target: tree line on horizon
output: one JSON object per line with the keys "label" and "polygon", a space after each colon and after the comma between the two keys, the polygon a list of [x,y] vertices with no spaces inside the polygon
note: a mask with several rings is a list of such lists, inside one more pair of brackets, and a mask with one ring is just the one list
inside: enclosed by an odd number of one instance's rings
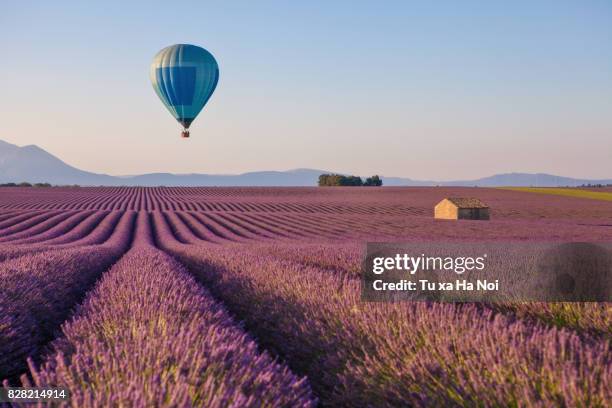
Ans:
{"label": "tree line on horizon", "polygon": [[[5,183],[0,183],[0,187],[24,187],[31,188],[29,187],[36,188],[79,188],[82,186],[78,184],[70,184],[54,185],[50,183],[46,182],[39,182],[35,183],[25,182],[21,182],[17,183],[13,182],[9,182]],[[104,187],[102,184],[97,187]]]}
{"label": "tree line on horizon", "polygon": [[318,182],[318,186],[322,187],[325,186],[382,186],[383,184],[382,179],[377,175],[372,176],[367,178],[364,182],[361,177],[355,176],[348,176],[336,174],[323,174],[319,176]]}
{"label": "tree line on horizon", "polygon": [[54,187],[49,183],[36,183],[22,182],[18,183],[11,182],[7,183],[4,183],[0,184],[0,187],[50,187]]}
{"label": "tree line on horizon", "polygon": [[602,183],[594,184],[589,183],[587,184],[583,184],[578,187],[595,188],[601,188],[612,187],[612,184],[600,184]]}

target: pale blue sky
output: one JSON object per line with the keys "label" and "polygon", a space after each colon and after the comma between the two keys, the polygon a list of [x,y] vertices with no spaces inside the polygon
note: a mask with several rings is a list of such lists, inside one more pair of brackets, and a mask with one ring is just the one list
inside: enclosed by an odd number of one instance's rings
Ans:
{"label": "pale blue sky", "polygon": [[[461,179],[512,171],[545,172],[578,177],[612,177],[612,2],[608,1],[366,1],[272,2],[151,2],[105,1],[93,6],[84,2],[0,2],[0,139],[21,145],[37,144],[79,168],[112,174],[131,174],[157,171],[223,173],[312,167],[364,175],[375,173],[424,179]],[[173,43],[192,43],[205,47],[215,55],[221,68],[218,90],[192,126],[192,139],[179,139],[180,128],[155,95],[148,78],[149,62],[158,50]]]}

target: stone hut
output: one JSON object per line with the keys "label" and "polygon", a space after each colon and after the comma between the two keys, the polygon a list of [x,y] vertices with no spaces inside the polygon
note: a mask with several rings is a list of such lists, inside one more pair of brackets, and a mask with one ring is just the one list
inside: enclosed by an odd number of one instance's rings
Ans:
{"label": "stone hut", "polygon": [[453,197],[448,197],[439,202],[434,209],[434,219],[450,219],[455,220],[459,219],[482,220],[490,220],[489,207],[477,198]]}

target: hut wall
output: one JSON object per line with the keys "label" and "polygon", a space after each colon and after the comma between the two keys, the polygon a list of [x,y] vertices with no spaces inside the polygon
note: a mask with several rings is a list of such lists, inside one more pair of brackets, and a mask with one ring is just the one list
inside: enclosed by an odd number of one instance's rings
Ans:
{"label": "hut wall", "polygon": [[489,208],[466,208],[464,209],[459,209],[458,214],[458,219],[484,220],[489,220]]}
{"label": "hut wall", "polygon": [[435,206],[434,211],[434,217],[437,219],[458,219],[458,209],[455,205],[448,201],[444,200]]}

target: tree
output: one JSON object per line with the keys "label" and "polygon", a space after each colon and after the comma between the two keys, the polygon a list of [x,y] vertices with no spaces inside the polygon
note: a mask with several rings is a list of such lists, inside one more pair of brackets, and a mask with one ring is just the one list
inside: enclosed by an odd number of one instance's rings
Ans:
{"label": "tree", "polygon": [[347,176],[335,174],[324,174],[319,176],[318,185],[321,186],[360,186],[364,184],[360,177],[354,176]]}
{"label": "tree", "polygon": [[348,186],[362,186],[363,182],[361,178],[357,176],[347,176],[341,178],[341,185]]}
{"label": "tree", "polygon": [[374,175],[374,176],[367,178],[365,183],[363,184],[366,186],[382,186],[383,184],[382,180],[378,175]]}
{"label": "tree", "polygon": [[319,177],[319,187],[338,186],[375,186],[377,187],[382,186],[382,179],[377,175],[367,178],[365,182],[360,177],[356,176],[345,176],[338,174],[321,174]]}
{"label": "tree", "polygon": [[364,182],[360,177],[356,176],[349,176],[334,174],[321,174],[318,179],[318,185],[321,186],[382,186],[383,183],[381,178],[377,175],[370,177]]}

